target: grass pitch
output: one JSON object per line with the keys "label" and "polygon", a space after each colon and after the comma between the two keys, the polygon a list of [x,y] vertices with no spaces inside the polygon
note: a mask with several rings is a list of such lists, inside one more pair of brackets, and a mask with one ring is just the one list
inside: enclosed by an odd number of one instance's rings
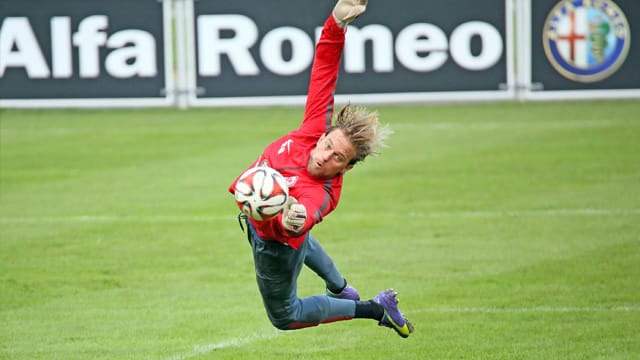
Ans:
{"label": "grass pitch", "polygon": [[[303,113],[300,108],[76,111],[1,111],[0,121],[0,358],[9,359],[638,359],[640,355],[640,101],[556,102],[378,107],[381,118],[396,130],[381,157],[368,159],[346,175],[341,206],[313,231],[354,286],[367,298],[390,286],[399,291],[401,308],[416,325],[416,332],[406,340],[368,320],[353,320],[291,332],[276,331],[267,320],[255,283],[249,246],[236,221],[237,209],[226,187],[273,139],[297,126]],[[301,297],[323,292],[322,282],[306,269],[299,280]]]}

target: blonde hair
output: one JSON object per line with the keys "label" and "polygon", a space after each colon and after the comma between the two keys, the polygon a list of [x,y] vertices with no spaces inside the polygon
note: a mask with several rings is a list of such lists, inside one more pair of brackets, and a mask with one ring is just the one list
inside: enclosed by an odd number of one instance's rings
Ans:
{"label": "blonde hair", "polygon": [[377,112],[371,112],[362,107],[354,107],[349,103],[340,110],[335,119],[333,129],[341,129],[347,138],[355,148],[356,154],[349,164],[354,164],[365,159],[368,155],[375,156],[379,155],[379,149],[387,146],[386,141],[393,132],[387,124],[381,125],[378,120],[378,116]]}

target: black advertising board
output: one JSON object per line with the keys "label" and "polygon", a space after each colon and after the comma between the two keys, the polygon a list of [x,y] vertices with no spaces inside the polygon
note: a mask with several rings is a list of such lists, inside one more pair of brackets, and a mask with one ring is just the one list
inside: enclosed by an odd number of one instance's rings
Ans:
{"label": "black advertising board", "polygon": [[155,0],[118,0],[100,1],[78,0],[52,1],[46,0],[3,0],[0,5],[0,100],[47,99],[67,100],[72,99],[88,100],[103,99],[162,99],[166,97],[167,75],[167,64],[165,60],[165,46],[163,16],[163,3]]}
{"label": "black advertising board", "polygon": [[[392,1],[371,2],[365,14],[349,26],[337,94],[369,94],[449,92],[504,92],[508,77],[507,9],[504,0],[455,0],[449,1],[398,0]],[[268,1],[229,1],[201,0],[194,2],[195,66],[196,85],[199,90],[198,99],[239,97],[304,96],[319,30],[331,11],[333,3],[324,1],[304,2],[290,0]]]}

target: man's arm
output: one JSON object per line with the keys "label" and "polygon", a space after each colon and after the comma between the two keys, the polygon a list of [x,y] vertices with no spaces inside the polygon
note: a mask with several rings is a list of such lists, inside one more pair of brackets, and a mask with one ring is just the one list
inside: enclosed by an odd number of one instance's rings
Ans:
{"label": "man's arm", "polygon": [[322,134],[330,126],[333,113],[334,95],[345,39],[345,27],[366,9],[367,0],[339,0],[328,19],[324,23],[320,39],[317,45],[311,74],[304,117],[302,127],[310,133]]}
{"label": "man's arm", "polygon": [[316,47],[315,54],[307,96],[305,112],[302,127],[309,132],[321,134],[331,125],[331,118],[333,113],[334,95],[345,38],[344,29],[338,27],[334,18],[331,15],[325,22],[320,39]]}

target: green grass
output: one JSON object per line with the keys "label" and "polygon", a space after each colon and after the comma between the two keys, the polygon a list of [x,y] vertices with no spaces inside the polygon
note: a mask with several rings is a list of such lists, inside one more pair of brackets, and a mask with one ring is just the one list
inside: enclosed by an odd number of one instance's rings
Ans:
{"label": "green grass", "polygon": [[[367,320],[346,321],[292,332],[277,331],[268,323],[255,283],[250,250],[236,220],[237,209],[226,187],[260,152],[267,143],[298,125],[301,108],[74,111],[0,111],[0,359],[497,359],[636,359],[640,357],[640,101],[596,101],[592,102],[519,103],[377,107],[382,118],[396,130],[382,156],[366,160],[346,175],[341,206],[313,231],[361,294],[369,297],[390,286],[400,292],[401,308],[416,325],[416,332],[405,340]],[[305,269],[300,279],[300,296],[323,292],[323,283]]]}

